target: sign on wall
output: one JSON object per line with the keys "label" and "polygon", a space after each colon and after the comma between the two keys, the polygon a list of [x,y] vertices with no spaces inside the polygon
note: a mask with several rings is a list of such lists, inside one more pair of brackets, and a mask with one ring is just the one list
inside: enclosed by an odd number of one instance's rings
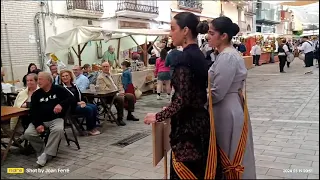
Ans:
{"label": "sign on wall", "polygon": [[119,21],[119,29],[150,29],[150,25],[149,23],[139,22],[135,22],[123,21]]}

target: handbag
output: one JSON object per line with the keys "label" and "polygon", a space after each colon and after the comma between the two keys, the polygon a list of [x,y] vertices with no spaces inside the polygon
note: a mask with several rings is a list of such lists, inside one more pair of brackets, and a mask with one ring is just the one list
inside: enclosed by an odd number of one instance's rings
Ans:
{"label": "handbag", "polygon": [[142,94],[141,90],[137,87],[135,87],[135,93],[134,91],[136,99],[141,99],[139,98],[143,95]]}

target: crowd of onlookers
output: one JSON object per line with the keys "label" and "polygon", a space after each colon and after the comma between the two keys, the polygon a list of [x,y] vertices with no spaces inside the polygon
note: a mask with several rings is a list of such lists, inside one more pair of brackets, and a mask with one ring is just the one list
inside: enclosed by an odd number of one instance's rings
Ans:
{"label": "crowd of onlookers", "polygon": [[[86,64],[82,67],[76,65],[70,70],[63,65],[51,60],[48,64],[50,72],[43,71],[37,68],[36,64],[31,63],[28,67],[27,73],[23,78],[24,89],[18,93],[13,106],[21,108],[30,108],[29,115],[10,119],[10,128],[13,130],[17,123],[18,118],[21,118],[21,124],[17,125],[24,128],[24,133],[16,141],[21,143],[27,139],[37,154],[37,164],[44,166],[49,159],[56,155],[58,147],[64,133],[64,118],[67,113],[83,115],[86,121],[86,129],[89,135],[99,135],[100,131],[97,128],[100,122],[98,118],[98,109],[93,99],[83,97],[83,91],[90,91],[89,86],[93,84],[98,87],[97,91],[118,91],[115,97],[108,97],[104,100],[108,103],[114,102],[117,112],[117,124],[121,126],[125,126],[124,117],[124,110],[128,110],[126,120],[139,121],[133,114],[136,100],[134,92],[134,88],[132,82],[132,76],[129,70],[130,64],[128,61],[124,61],[121,65],[123,69],[122,80],[118,85],[113,79],[110,72],[110,65],[108,61],[101,63],[101,72],[92,72],[90,64]],[[46,145],[40,136],[47,128],[50,132]]]}

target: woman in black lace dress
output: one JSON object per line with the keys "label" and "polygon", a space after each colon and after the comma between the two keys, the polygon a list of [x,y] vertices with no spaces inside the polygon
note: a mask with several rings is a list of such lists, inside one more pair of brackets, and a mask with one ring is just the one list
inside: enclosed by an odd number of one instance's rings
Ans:
{"label": "woman in black lace dress", "polygon": [[148,113],[144,121],[147,124],[158,122],[171,118],[171,144],[172,150],[170,174],[170,179],[204,179],[205,175],[208,152],[210,132],[209,112],[204,108],[207,101],[207,94],[206,90],[207,86],[208,70],[208,66],[204,56],[197,45],[196,40],[198,33],[204,33],[208,31],[207,23],[199,25],[199,20],[194,14],[187,12],[183,12],[175,15],[171,23],[171,30],[170,34],[172,38],[174,46],[183,46],[183,51],[174,63],[174,70],[172,80],[172,84],[175,90],[171,103],[168,107],[157,113]]}

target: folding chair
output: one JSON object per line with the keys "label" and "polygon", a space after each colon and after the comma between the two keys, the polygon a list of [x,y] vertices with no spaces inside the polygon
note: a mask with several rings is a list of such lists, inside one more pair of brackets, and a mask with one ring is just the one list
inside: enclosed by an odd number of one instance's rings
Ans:
{"label": "folding chair", "polygon": [[[80,148],[80,146],[73,126],[75,126],[75,123],[73,119],[72,121],[71,108],[69,108],[64,119],[64,135],[67,142],[68,146],[70,146],[70,142],[74,142],[76,145],[79,150]],[[48,140],[50,133],[50,132],[49,128],[46,128],[44,132],[41,135],[41,136],[46,144]],[[72,131],[72,132],[74,139],[70,139],[67,134],[65,130],[70,128]]]}

